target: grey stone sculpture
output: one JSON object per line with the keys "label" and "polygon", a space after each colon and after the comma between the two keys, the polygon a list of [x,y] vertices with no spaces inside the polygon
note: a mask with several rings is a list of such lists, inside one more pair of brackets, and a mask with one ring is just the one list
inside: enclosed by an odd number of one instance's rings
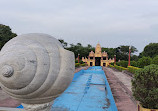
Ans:
{"label": "grey stone sculpture", "polygon": [[45,111],[50,110],[52,104],[54,99],[60,95],[68,86],[71,82],[72,81],[75,68],[75,63],[74,54],[71,52],[64,49],[59,41],[53,37],[49,35],[43,34],[25,34],[16,37],[7,42],[0,52],[0,85],[5,92],[15,99],[21,101],[25,109],[26,110],[37,111],[35,110],[40,111],[40,110]]}

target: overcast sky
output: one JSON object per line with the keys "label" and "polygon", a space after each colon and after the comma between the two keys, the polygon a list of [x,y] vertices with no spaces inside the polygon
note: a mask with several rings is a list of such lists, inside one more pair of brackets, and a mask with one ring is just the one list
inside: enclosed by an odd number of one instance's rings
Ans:
{"label": "overcast sky", "polygon": [[136,47],[140,53],[146,45],[152,42],[158,42],[158,0],[0,0],[0,23],[3,24],[8,25],[12,28],[13,32],[17,33],[18,35],[28,33],[44,33],[49,34],[57,38],[63,38],[66,42],[75,44],[79,42],[85,45],[90,44],[94,46],[99,42],[102,47],[117,47],[120,45],[132,45]]}

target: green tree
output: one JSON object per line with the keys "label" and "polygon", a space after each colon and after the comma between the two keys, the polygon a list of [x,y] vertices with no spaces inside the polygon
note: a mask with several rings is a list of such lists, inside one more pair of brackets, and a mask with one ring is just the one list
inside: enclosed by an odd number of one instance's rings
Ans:
{"label": "green tree", "polygon": [[137,62],[135,61],[131,61],[130,64],[132,66],[137,67]]}
{"label": "green tree", "polygon": [[152,63],[153,64],[157,64],[158,66],[158,54],[157,56],[153,58]]}
{"label": "green tree", "polygon": [[[125,54],[129,54],[129,48],[130,46],[126,46],[122,45],[120,47],[120,52]],[[132,53],[134,53],[138,51],[134,46],[131,46],[131,52]]]}
{"label": "green tree", "polygon": [[4,44],[10,40],[11,39],[17,36],[18,35],[12,32],[10,27],[2,24],[0,24],[0,50],[4,45]]}
{"label": "green tree", "polygon": [[139,57],[146,56],[147,57],[148,56],[152,58],[158,55],[158,43],[150,43],[149,45],[145,46],[145,47],[142,53],[140,53]]}
{"label": "green tree", "polygon": [[149,57],[143,57],[139,59],[137,63],[138,67],[143,68],[144,68],[144,66],[150,65],[152,61],[153,60]]}
{"label": "green tree", "polygon": [[[115,49],[115,53],[117,60],[123,60],[128,61],[129,52],[129,48],[130,46],[126,46],[122,45],[120,46]],[[131,56],[131,60],[133,60],[137,59],[136,55],[133,55],[134,53],[138,51],[134,46],[131,46]]]}
{"label": "green tree", "polygon": [[138,56],[136,55],[131,55],[131,61],[138,61]]}
{"label": "green tree", "polygon": [[106,48],[102,47],[102,51],[104,51],[108,53],[108,57],[110,58],[114,58],[115,52],[115,48]]}
{"label": "green tree", "polygon": [[66,42],[62,39],[58,39],[64,48],[66,48],[68,44],[67,42]]}
{"label": "green tree", "polygon": [[68,50],[74,52],[76,58],[77,58],[79,53],[81,55],[79,56],[81,60],[82,57],[87,57],[88,56],[90,51],[95,49],[89,44],[87,44],[89,45],[85,47],[81,45],[83,44],[79,43],[75,44],[77,45],[71,44],[70,45],[70,46],[66,48]]}
{"label": "green tree", "polygon": [[137,70],[132,81],[132,88],[133,96],[134,96],[136,100],[138,100],[143,107],[151,109],[158,109],[158,65],[156,65],[152,64],[152,65],[147,66],[143,69],[139,69],[138,72]]}

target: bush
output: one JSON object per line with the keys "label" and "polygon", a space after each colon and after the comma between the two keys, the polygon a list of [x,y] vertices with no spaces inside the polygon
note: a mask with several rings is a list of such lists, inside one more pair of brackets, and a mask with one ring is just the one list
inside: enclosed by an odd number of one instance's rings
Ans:
{"label": "bush", "polygon": [[80,60],[79,63],[81,64],[85,63],[84,62]]}
{"label": "bush", "polygon": [[132,66],[128,66],[128,71],[134,74],[135,74],[136,71],[140,69],[140,68]]}
{"label": "bush", "polygon": [[158,54],[157,56],[153,58],[152,63],[153,64],[157,64],[158,66]]}
{"label": "bush", "polygon": [[158,109],[158,65],[155,65],[154,64],[144,67],[144,69],[141,69],[137,71],[136,72],[132,81],[132,87],[133,95],[135,98],[135,99],[139,101],[141,105],[145,108],[154,109]]}
{"label": "bush", "polygon": [[80,63],[75,63],[75,67],[79,67],[80,65]]}
{"label": "bush", "polygon": [[138,62],[138,67],[140,68],[144,68],[144,66],[150,65],[152,61],[153,60],[149,57],[143,57],[139,59]]}
{"label": "bush", "polygon": [[84,64],[80,64],[80,66],[86,66],[86,63],[82,63]]}
{"label": "bush", "polygon": [[109,64],[109,67],[115,67],[113,65]]}
{"label": "bush", "polygon": [[120,66],[115,65],[114,68],[118,69],[119,71],[126,70],[128,69]]}
{"label": "bush", "polygon": [[126,61],[122,60],[122,61],[116,63],[116,65],[121,66],[127,68],[128,64],[128,61]]}
{"label": "bush", "polygon": [[114,62],[112,63],[109,64],[114,66]]}
{"label": "bush", "polygon": [[131,61],[130,64],[131,66],[138,67],[137,64],[137,62],[135,61]]}

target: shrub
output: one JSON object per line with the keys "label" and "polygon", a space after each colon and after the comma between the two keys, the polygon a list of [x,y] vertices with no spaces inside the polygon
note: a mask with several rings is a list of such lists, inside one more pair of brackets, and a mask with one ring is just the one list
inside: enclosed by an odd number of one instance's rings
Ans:
{"label": "shrub", "polygon": [[79,67],[80,65],[80,63],[75,63],[75,67]]}
{"label": "shrub", "polygon": [[113,65],[109,64],[109,67],[115,67]]}
{"label": "shrub", "polygon": [[120,62],[116,62],[116,65],[119,66],[120,66]]}
{"label": "shrub", "polygon": [[128,64],[128,61],[126,61],[122,60],[122,61],[116,63],[116,65],[121,66],[127,68]]}
{"label": "shrub", "polygon": [[112,63],[109,64],[114,66],[114,62]]}
{"label": "shrub", "polygon": [[135,99],[139,101],[141,105],[145,108],[154,109],[158,109],[158,65],[155,65],[154,64],[144,67],[144,69],[141,69],[137,71],[136,72],[132,81],[132,87],[133,95],[135,98]]}
{"label": "shrub", "polygon": [[75,63],[78,63],[78,60],[75,60]]}
{"label": "shrub", "polygon": [[134,74],[135,74],[136,71],[140,69],[140,68],[132,66],[128,66],[128,71]]}
{"label": "shrub", "polygon": [[118,69],[119,71],[126,70],[128,69],[120,66],[115,65],[114,68]]}
{"label": "shrub", "polygon": [[82,63],[84,64],[80,64],[80,66],[86,66],[86,63]]}
{"label": "shrub", "polygon": [[152,63],[153,64],[157,64],[158,66],[158,54],[157,56],[153,58]]}
{"label": "shrub", "polygon": [[80,60],[79,63],[81,64],[85,63],[84,62]]}
{"label": "shrub", "polygon": [[143,57],[139,59],[138,62],[138,67],[143,68],[144,68],[144,66],[150,65],[152,60],[150,57]]}
{"label": "shrub", "polygon": [[135,61],[131,61],[130,64],[132,66],[137,67],[137,62]]}

